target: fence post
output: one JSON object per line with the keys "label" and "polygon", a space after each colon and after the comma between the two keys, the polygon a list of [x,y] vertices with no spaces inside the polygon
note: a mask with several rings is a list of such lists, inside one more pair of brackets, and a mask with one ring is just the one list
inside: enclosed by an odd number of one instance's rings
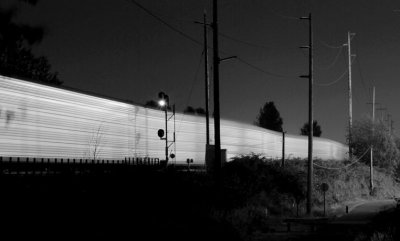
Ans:
{"label": "fence post", "polygon": [[28,175],[29,173],[29,157],[28,157],[25,159],[25,163],[23,163],[24,175]]}
{"label": "fence post", "polygon": [[33,175],[36,175],[36,169],[37,165],[36,162],[36,158],[33,158],[33,162],[32,171]]}
{"label": "fence post", "polygon": [[41,159],[40,172],[41,177],[43,174],[44,163],[44,159],[42,157]]}
{"label": "fence post", "polygon": [[21,158],[17,157],[17,166],[16,164],[17,168],[16,174],[19,175],[19,169],[20,163],[20,159]]}
{"label": "fence post", "polygon": [[50,166],[51,168],[50,158],[48,158],[47,161],[47,175],[51,174],[50,173]]}

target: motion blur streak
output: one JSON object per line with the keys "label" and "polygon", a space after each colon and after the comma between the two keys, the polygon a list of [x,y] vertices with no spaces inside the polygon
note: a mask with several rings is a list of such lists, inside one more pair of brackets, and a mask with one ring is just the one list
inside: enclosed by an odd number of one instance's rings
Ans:
{"label": "motion blur streak", "polygon": [[[0,155],[7,157],[68,158],[101,159],[99,160],[123,159],[127,157],[140,157],[163,158],[165,154],[165,143],[157,135],[157,129],[165,129],[165,117],[163,111],[149,108],[139,105],[97,96],[65,88],[55,87],[7,77],[0,76]],[[242,154],[257,153],[273,158],[281,158],[282,148],[282,133],[271,131],[251,125],[227,120],[221,120],[221,139],[222,149],[227,149],[227,158]],[[178,163],[184,163],[188,157],[194,159],[194,163],[200,164],[204,163],[206,138],[205,123],[205,117],[186,115],[182,119],[182,114],[176,113],[176,125],[179,130],[176,134],[176,160],[171,161]],[[330,140],[322,138],[314,138],[314,157],[326,160],[342,160],[348,157],[346,145]],[[307,136],[286,135],[286,158],[307,158]],[[173,137],[173,121],[169,120],[168,125],[169,137]],[[209,133],[215,132],[212,124]],[[211,134],[211,145],[215,139]]]}

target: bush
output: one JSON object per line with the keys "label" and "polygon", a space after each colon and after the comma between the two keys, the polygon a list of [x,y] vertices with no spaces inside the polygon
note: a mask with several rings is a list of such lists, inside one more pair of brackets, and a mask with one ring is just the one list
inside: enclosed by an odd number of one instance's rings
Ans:
{"label": "bush", "polygon": [[296,198],[299,202],[305,198],[305,192],[303,182],[302,175],[298,175],[298,169],[294,168],[281,168],[279,163],[265,158],[255,154],[236,156],[231,162],[226,163],[222,170],[223,174],[222,186],[218,193],[221,205],[217,205],[212,215],[215,219],[227,222],[237,230],[243,240],[251,240],[257,232],[266,232],[270,231],[269,222],[277,216],[292,216],[295,212],[295,208]]}
{"label": "bush", "polygon": [[358,120],[353,123],[352,132],[352,136],[351,147],[355,156],[362,157],[362,161],[367,164],[370,162],[370,155],[368,150],[373,144],[374,148],[374,153],[373,151],[374,159],[374,165],[392,171],[398,164],[400,157],[400,153],[395,140],[394,136],[389,134],[383,122],[379,121],[373,123],[371,119],[365,118],[364,119]]}
{"label": "bush", "polygon": [[[230,162],[227,163],[223,169],[224,182],[224,188],[223,192],[225,199],[224,206],[230,208],[241,207],[247,205],[249,201],[254,202],[259,202],[259,204],[266,206],[267,202],[271,204],[271,200],[277,200],[279,196],[284,196],[292,200],[301,200],[305,198],[305,193],[302,176],[299,176],[297,170],[293,168],[281,168],[279,163],[265,158],[255,154],[245,155],[236,157]],[[254,197],[259,197],[262,193],[266,194],[265,200],[261,201],[260,200],[256,201]],[[272,209],[275,207],[267,207]]]}

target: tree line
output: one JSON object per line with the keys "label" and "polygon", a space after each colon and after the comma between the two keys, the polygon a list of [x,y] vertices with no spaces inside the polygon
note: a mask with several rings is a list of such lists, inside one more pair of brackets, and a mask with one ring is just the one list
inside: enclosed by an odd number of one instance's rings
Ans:
{"label": "tree line", "polygon": [[[267,129],[275,131],[282,132],[283,130],[283,120],[280,115],[280,114],[275,105],[274,102],[270,101],[272,102],[266,102],[263,107],[260,108],[259,113],[254,123],[258,126]],[[321,127],[318,123],[318,122],[314,120],[313,123],[313,136],[320,137],[322,133]],[[308,135],[310,130],[310,127],[308,122],[306,122],[300,129],[300,134],[303,135]]]}
{"label": "tree line", "polygon": [[[61,85],[62,81],[58,77],[58,73],[51,70],[51,66],[46,56],[35,56],[32,51],[32,47],[40,43],[44,37],[45,33],[43,26],[33,26],[26,24],[16,23],[15,19],[18,15],[19,11],[19,7],[11,7],[7,8],[0,6],[0,74],[6,76],[19,78],[37,81],[55,85]],[[33,6],[39,1],[35,0],[17,0],[20,2],[24,2],[29,5]]]}

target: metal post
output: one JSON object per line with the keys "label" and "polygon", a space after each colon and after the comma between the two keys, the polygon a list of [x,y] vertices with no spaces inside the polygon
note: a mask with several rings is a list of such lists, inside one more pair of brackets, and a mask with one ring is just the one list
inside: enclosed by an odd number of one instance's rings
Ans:
{"label": "metal post", "polygon": [[175,103],[173,106],[174,125],[173,141],[174,143],[174,156],[175,154],[174,160],[174,164],[176,164],[176,126],[175,111]]}
{"label": "metal post", "polygon": [[[168,112],[167,114],[168,105],[169,103],[167,102],[164,108],[165,108],[165,145],[166,143],[165,150],[166,164],[168,164],[168,125],[167,121],[168,122],[167,116]],[[168,99],[167,101],[169,101]]]}

